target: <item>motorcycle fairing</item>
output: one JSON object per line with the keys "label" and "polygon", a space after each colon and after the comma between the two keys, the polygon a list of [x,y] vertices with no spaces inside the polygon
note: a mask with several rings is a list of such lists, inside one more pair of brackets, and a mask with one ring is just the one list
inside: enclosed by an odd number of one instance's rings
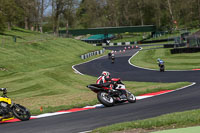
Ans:
{"label": "motorcycle fairing", "polygon": [[2,97],[0,97],[0,102],[7,102],[5,103],[11,104],[12,103],[10,98]]}
{"label": "motorcycle fairing", "polygon": [[[2,122],[14,119],[14,117],[9,117],[11,118],[2,119],[0,122]],[[3,117],[1,116],[0,116],[1,119]]]}

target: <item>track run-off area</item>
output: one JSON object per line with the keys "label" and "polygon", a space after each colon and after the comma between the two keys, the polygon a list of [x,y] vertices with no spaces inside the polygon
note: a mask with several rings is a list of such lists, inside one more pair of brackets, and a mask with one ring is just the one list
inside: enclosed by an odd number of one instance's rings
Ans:
{"label": "track run-off area", "polygon": [[[104,108],[96,108],[85,111],[80,111],[71,113],[56,115],[28,121],[5,124],[0,124],[0,131],[3,131],[5,133],[45,133],[75,133],[79,132],[90,131],[96,128],[117,123],[144,119],[158,116],[164,114],[175,112],[179,112],[187,110],[198,109],[200,108],[200,84],[199,79],[200,75],[200,71],[166,71],[161,73],[157,70],[152,70],[138,67],[130,64],[130,58],[134,58],[134,55],[137,54],[140,49],[141,48],[126,50],[126,52],[117,52],[115,55],[116,59],[113,65],[106,55],[104,56],[86,63],[80,64],[72,67],[80,74],[85,74],[97,77],[101,74],[102,71],[109,71],[112,77],[119,77],[123,80],[130,81],[153,82],[181,82],[186,81],[191,82],[190,86],[178,89],[175,91],[154,97],[142,99],[133,104],[124,104],[116,106]],[[111,49],[118,51],[124,48],[120,47],[112,47]]]}

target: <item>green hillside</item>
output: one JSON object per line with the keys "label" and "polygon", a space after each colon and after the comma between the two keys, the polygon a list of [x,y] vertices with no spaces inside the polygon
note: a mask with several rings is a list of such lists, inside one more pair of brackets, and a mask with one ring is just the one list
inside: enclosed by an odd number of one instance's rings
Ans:
{"label": "green hillside", "polygon": [[[86,88],[85,86],[91,82],[93,78],[88,76],[81,76],[73,73],[72,65],[82,62],[79,55],[86,53],[90,51],[94,51],[100,49],[100,48],[92,46],[83,42],[72,39],[58,38],[48,35],[41,34],[34,32],[27,31],[19,29],[9,31],[0,36],[0,43],[1,41],[0,50],[0,58],[1,56],[0,65],[1,70],[0,73],[0,87],[4,87],[8,88],[8,95],[12,97],[17,102],[19,102],[27,106],[31,109],[39,108],[40,105],[45,106],[52,105],[50,106],[65,105],[73,102],[74,97],[80,98],[81,102],[81,96],[88,91],[82,91],[82,93],[77,95],[72,96],[71,94],[75,93],[78,91]],[[12,36],[17,36],[17,43],[13,43]],[[71,97],[72,101],[65,101],[66,97]],[[57,95],[56,98],[53,96]],[[2,42],[7,42],[3,44]],[[59,96],[56,94],[60,94]]]}

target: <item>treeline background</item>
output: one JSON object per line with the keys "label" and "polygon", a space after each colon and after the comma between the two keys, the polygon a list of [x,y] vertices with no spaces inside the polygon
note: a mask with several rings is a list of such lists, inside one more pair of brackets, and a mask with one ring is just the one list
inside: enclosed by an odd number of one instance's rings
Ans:
{"label": "treeline background", "polygon": [[94,28],[99,27],[131,26],[144,25],[155,25],[160,30],[170,30],[174,28],[191,28],[199,26],[200,18],[200,0],[0,0],[0,30],[1,32],[7,28],[9,30],[15,26],[36,31],[45,32],[51,31],[57,34],[60,28],[69,29]]}

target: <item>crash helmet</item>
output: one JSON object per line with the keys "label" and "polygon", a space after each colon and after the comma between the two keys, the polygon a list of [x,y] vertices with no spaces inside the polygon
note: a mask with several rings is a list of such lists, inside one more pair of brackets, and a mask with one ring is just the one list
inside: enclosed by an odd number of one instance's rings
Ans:
{"label": "crash helmet", "polygon": [[110,73],[106,71],[103,71],[102,74],[102,76],[110,77]]}
{"label": "crash helmet", "polygon": [[160,61],[162,59],[158,58],[157,61]]}

